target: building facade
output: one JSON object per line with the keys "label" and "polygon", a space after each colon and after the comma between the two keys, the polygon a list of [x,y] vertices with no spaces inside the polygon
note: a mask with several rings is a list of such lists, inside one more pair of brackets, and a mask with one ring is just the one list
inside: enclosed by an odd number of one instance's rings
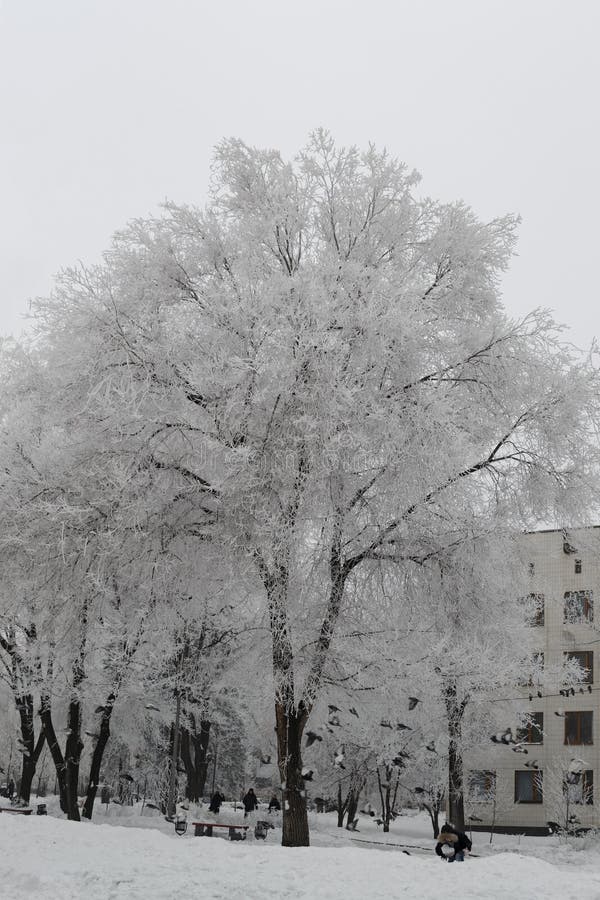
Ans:
{"label": "building facade", "polygon": [[549,821],[564,827],[569,819],[572,827],[600,826],[600,626],[600,586],[600,526],[567,532],[552,530],[523,534],[522,543],[529,584],[528,604],[531,653],[536,660],[535,675],[497,699],[499,710],[506,710],[506,726],[483,747],[465,757],[465,814],[474,829],[493,827],[501,831],[547,834]]}

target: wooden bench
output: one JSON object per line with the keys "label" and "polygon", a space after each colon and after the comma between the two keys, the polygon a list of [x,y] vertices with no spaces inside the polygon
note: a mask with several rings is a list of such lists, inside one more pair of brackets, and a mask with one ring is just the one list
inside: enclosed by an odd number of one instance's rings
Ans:
{"label": "wooden bench", "polygon": [[226,824],[211,822],[193,822],[194,828],[194,836],[204,836],[213,837],[213,828],[219,828],[228,830],[230,840],[245,840],[249,826],[248,825]]}
{"label": "wooden bench", "polygon": [[32,809],[30,808],[18,807],[0,807],[0,813],[9,813],[25,815],[32,815]]}

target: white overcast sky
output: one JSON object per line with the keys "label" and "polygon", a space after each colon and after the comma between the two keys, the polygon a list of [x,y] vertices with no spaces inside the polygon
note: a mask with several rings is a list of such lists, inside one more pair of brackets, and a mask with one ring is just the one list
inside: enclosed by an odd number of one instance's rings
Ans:
{"label": "white overcast sky", "polygon": [[19,331],[29,297],[49,292],[54,271],[77,260],[96,262],[114,231],[132,217],[148,214],[163,200],[204,202],[212,148],[223,136],[237,136],[254,145],[280,148],[286,157],[295,153],[317,125],[327,127],[340,142],[383,146],[423,174],[422,193],[445,200],[464,199],[484,220],[511,211],[523,215],[518,254],[504,283],[505,303],[515,316],[542,304],[570,328],[566,336],[584,348],[599,333],[598,218],[600,209],[599,76],[600,1],[589,0],[227,0],[0,0],[1,217],[0,222],[0,333]]}

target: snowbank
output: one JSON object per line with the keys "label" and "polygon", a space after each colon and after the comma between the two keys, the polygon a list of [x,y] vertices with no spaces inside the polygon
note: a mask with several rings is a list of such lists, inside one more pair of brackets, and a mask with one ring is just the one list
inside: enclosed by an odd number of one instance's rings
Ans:
{"label": "snowbank", "polygon": [[233,843],[217,838],[180,837],[153,829],[89,823],[71,823],[51,817],[27,817],[0,815],[0,845],[3,851],[0,896],[14,900],[31,900],[35,895],[50,900],[171,900],[196,896],[214,900],[389,900],[399,898],[435,900],[448,896],[468,900],[491,898],[567,900],[600,899],[600,873],[595,865],[557,865],[545,859],[503,852],[450,866],[433,855],[414,856],[361,845],[284,849],[270,841]]}

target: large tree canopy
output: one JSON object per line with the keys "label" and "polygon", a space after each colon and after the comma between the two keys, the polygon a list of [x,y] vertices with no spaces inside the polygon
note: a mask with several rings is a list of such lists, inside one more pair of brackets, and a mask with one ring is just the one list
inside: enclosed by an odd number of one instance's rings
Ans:
{"label": "large tree canopy", "polygon": [[[37,302],[38,339],[31,353],[41,358],[52,382],[52,417],[84,466],[106,472],[118,527],[134,529],[151,518],[188,552],[202,554],[207,539],[219,543],[237,578],[263,589],[271,632],[279,766],[285,793],[284,844],[309,843],[302,777],[301,737],[331,658],[336,627],[358,570],[413,567],[473,533],[474,524],[496,515],[515,526],[583,512],[593,499],[599,384],[596,368],[560,342],[560,331],[544,310],[511,322],[499,301],[499,279],[514,249],[516,220],[509,216],[482,224],[464,204],[443,204],[417,197],[418,177],[382,151],[338,148],[328,134],[318,130],[294,162],[230,139],[216,149],[211,199],[204,210],[167,204],[161,216],[135,222],[116,236],[101,266],[64,270],[51,299]],[[376,587],[363,602],[376,602]]]}

